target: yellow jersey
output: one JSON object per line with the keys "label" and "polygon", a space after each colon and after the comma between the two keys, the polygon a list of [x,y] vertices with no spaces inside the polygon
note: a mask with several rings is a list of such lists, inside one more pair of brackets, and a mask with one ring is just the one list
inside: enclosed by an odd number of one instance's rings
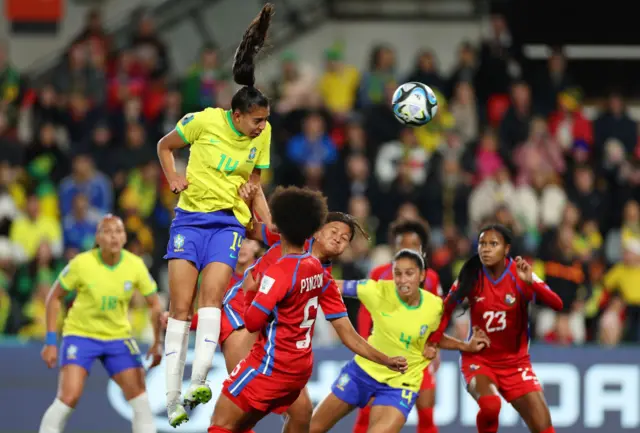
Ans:
{"label": "yellow jersey", "polygon": [[187,114],[176,124],[176,130],[185,142],[191,146],[186,176],[190,186],[180,194],[178,208],[185,211],[210,213],[221,210],[232,210],[240,223],[246,226],[251,218],[251,213],[246,203],[239,197],[238,188],[247,181],[254,168],[269,169],[270,161],[271,127],[268,121],[263,132],[257,138],[251,138],[237,131],[232,122],[231,113],[220,108],[208,108],[200,112]]}
{"label": "yellow jersey", "polygon": [[131,338],[131,327],[128,317],[129,304],[134,290],[138,290],[145,297],[157,292],[157,286],[141,258],[125,250],[122,251],[120,261],[114,266],[104,265],[98,248],[76,255],[58,276],[58,282],[64,290],[78,292],[63,324],[63,336],[71,335],[104,340],[115,340]]}
{"label": "yellow jersey", "polygon": [[373,331],[368,341],[372,346],[389,356],[404,356],[408,363],[408,369],[404,374],[392,371],[386,367],[356,355],[355,362],[374,379],[381,383],[385,383],[394,388],[404,388],[418,393],[423,377],[423,372],[430,362],[423,355],[423,348],[430,334],[438,329],[443,313],[443,299],[420,288],[420,302],[418,306],[410,306],[404,303],[397,292],[394,281],[386,281],[364,280],[357,285],[357,296],[371,314],[373,322]]}
{"label": "yellow jersey", "polygon": [[611,292],[617,291],[621,296],[625,303],[634,306],[640,306],[640,267],[636,266],[628,266],[623,263],[616,263],[604,276],[604,283],[605,289]]}

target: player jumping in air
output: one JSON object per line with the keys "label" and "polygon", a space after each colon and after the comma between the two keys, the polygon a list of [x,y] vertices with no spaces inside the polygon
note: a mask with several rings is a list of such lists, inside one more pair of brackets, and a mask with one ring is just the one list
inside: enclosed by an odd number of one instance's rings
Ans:
{"label": "player jumping in air", "polygon": [[480,407],[476,420],[478,433],[494,433],[498,431],[501,403],[500,394],[516,409],[532,433],[554,433],[551,417],[539,382],[532,368],[529,351],[529,328],[528,305],[537,298],[554,310],[562,309],[562,300],[541,280],[533,273],[530,265],[521,258],[512,259],[508,257],[511,243],[511,233],[502,225],[490,225],[479,232],[478,253],[466,262],[445,301],[445,313],[439,329],[430,337],[429,342],[438,342],[456,305],[465,300],[469,302],[472,325],[479,326],[491,339],[491,346],[479,354],[462,353],[461,362],[462,373],[467,383],[467,390]]}
{"label": "player jumping in air", "polygon": [[155,340],[147,355],[153,358],[151,368],[161,362],[159,318],[162,312],[154,281],[141,258],[123,249],[126,242],[126,233],[122,220],[107,214],[98,225],[96,236],[98,248],[77,255],[61,273],[51,289],[46,302],[47,337],[41,356],[49,368],[55,367],[58,359],[56,325],[61,300],[71,291],[75,291],[77,296],[64,322],[61,349],[59,386],[57,396],[42,418],[39,433],[61,433],[64,429],[67,419],[75,407],[83,391],[85,382],[94,361],[99,359],[109,375],[121,388],[125,398],[133,409],[133,433],[154,433],[156,429],[145,387],[145,376],[141,361],[141,354],[135,340],[131,336],[131,328],[128,318],[128,307],[134,291],[138,290],[146,299],[150,310]]}
{"label": "player jumping in air", "polygon": [[[322,433],[329,431],[334,425],[357,407],[372,406],[369,432],[388,433],[399,432],[405,424],[407,416],[413,407],[423,378],[423,372],[430,362],[423,354],[428,336],[439,327],[443,310],[443,299],[419,288],[425,277],[425,264],[421,253],[404,248],[396,254],[393,263],[393,281],[373,280],[340,282],[345,297],[357,297],[372,313],[374,331],[369,338],[369,344],[388,353],[399,353],[405,356],[408,362],[408,370],[402,374],[386,369],[359,356],[347,363],[332,386],[332,391],[316,408],[311,421],[310,433]],[[477,352],[490,343],[484,334],[474,334],[471,341],[465,343],[447,336],[442,337],[441,347],[448,349]]]}
{"label": "player jumping in air", "polygon": [[[283,256],[258,277],[259,284],[246,288],[244,317],[246,329],[250,332],[260,332],[250,354],[237,365],[224,383],[223,392],[216,405],[209,433],[243,432],[248,430],[270,412],[282,414],[297,399],[310,377],[313,365],[312,339],[315,320],[319,306],[329,316],[340,315],[339,319],[347,320],[346,310],[336,287],[325,283],[325,271],[319,260],[304,250],[304,244],[320,227],[324,221],[327,213],[325,200],[319,193],[295,188],[279,188],[271,198],[270,207],[274,222],[280,231]],[[353,330],[354,341],[344,342],[349,347],[354,347],[366,357],[397,371],[404,371],[407,361],[403,358],[390,358],[369,345]]]}
{"label": "player jumping in air", "polygon": [[[390,234],[391,242],[397,252],[402,249],[408,249],[416,251],[425,256],[429,245],[430,234],[428,226],[418,221],[398,221],[391,225]],[[418,433],[437,433],[437,428],[434,423],[433,416],[433,410],[435,403],[435,370],[436,362],[431,362],[424,371],[424,375],[416,402],[416,406],[418,414]],[[371,333],[373,324],[371,316],[365,305],[361,304],[358,314],[358,331],[364,338],[368,338]],[[443,296],[438,274],[433,269],[426,269],[423,288],[429,292],[438,296]],[[368,405],[359,411],[353,430],[354,433],[366,433],[369,425],[371,406]],[[388,263],[374,268],[369,275],[371,280],[393,280],[393,263]]]}
{"label": "player jumping in air", "polygon": [[[266,201],[260,185],[260,171],[269,167],[271,128],[267,120],[269,113],[269,101],[254,85],[254,58],[263,46],[273,11],[272,4],[266,4],[246,31],[235,55],[233,66],[234,81],[243,86],[233,97],[229,112],[219,108],[208,108],[200,112],[188,114],[158,144],[158,155],[166,177],[173,192],[181,194],[170,230],[170,237],[165,258],[169,261],[170,312],[165,341],[167,409],[170,424],[175,427],[188,419],[180,399],[186,352],[186,344],[198,277],[202,275],[198,296],[198,324],[196,332],[195,355],[192,368],[191,383],[185,394],[184,403],[191,406],[210,401],[211,391],[205,380],[210,369],[220,334],[222,300],[238,258],[238,252],[251,218],[251,211],[238,192],[238,188],[246,182],[254,184],[259,191],[254,205],[263,221],[270,222]],[[185,178],[176,172],[173,151],[190,145],[190,155]]]}

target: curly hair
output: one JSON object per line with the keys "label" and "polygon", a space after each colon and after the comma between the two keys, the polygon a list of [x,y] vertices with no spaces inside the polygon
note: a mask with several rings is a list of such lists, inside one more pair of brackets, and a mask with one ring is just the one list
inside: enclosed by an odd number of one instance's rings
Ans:
{"label": "curly hair", "polygon": [[273,222],[277,227],[282,237],[288,242],[296,246],[303,247],[306,240],[312,236],[325,222],[328,212],[326,198],[319,192],[305,188],[291,187],[278,187],[272,195],[269,202]]}

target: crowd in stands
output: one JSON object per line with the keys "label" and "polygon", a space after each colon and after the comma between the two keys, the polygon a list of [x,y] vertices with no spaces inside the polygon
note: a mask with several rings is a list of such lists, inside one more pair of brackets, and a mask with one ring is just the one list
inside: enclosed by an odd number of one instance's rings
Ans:
{"label": "crowd in stands", "polygon": [[[613,92],[594,117],[584,115],[584,96],[571,76],[571,65],[560,48],[554,49],[543,68],[534,67],[513,44],[506,21],[498,15],[491,17],[492,33],[488,38],[460,45],[455,68],[449,74],[439,69],[437,54],[426,48],[417,54],[414,70],[398,73],[393,46],[373,46],[368,65],[351,65],[340,44],[329,45],[324,53],[324,70],[314,70],[300,61],[297,52],[285,51],[281,56],[281,71],[270,81],[257,84],[272,98],[272,164],[263,181],[268,190],[277,184],[295,184],[323,190],[332,210],[347,211],[358,218],[373,237],[370,242],[357,238],[334,270],[336,278],[361,279],[374,265],[391,258],[387,230],[396,218],[422,219],[433,230],[428,264],[438,272],[446,293],[465,259],[474,253],[477,231],[485,222],[502,222],[514,232],[512,255],[521,255],[534,262],[535,270],[563,299],[566,311],[558,314],[534,307],[534,339],[554,344],[639,342],[640,318],[640,151],[637,122],[629,116],[622,94]],[[156,159],[156,143],[184,114],[213,106],[228,107],[235,87],[214,46],[203,47],[201,55],[184,77],[172,74],[168,52],[150,16],[142,16],[128,46],[116,50],[95,11],[48,82],[35,87],[13,67],[5,46],[0,48],[0,333],[35,339],[44,338],[44,302],[47,291],[66,262],[77,253],[92,247],[98,218],[110,211],[123,217],[129,236],[128,248],[141,255],[166,291],[164,253],[176,198],[169,190]],[[419,81],[432,87],[438,95],[439,115],[422,128],[404,128],[393,116],[388,102],[397,85],[406,81]],[[132,317],[138,337],[148,332],[143,302],[135,298]],[[178,159],[184,168],[188,149]],[[331,342],[332,337],[321,332],[319,338]]]}

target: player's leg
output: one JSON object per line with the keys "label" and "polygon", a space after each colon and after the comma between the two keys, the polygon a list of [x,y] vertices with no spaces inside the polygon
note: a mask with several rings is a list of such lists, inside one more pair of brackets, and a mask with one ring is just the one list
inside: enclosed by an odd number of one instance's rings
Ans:
{"label": "player's leg", "polygon": [[462,372],[467,384],[467,390],[472,397],[476,400],[479,406],[479,411],[476,418],[476,422],[478,433],[497,433],[499,425],[499,415],[501,407],[501,399],[498,392],[497,380],[494,373],[486,366],[473,363],[463,362],[462,367]]}
{"label": "player's leg", "polygon": [[402,429],[406,422],[406,415],[396,407],[383,405],[372,405],[371,412],[370,425],[367,433],[399,433]]}
{"label": "player's leg", "polygon": [[531,433],[555,433],[552,423],[551,416],[542,391],[534,391],[526,394],[510,402],[520,415],[527,425]]}
{"label": "player's leg", "polygon": [[346,416],[357,407],[356,405],[347,403],[333,393],[330,393],[316,408],[313,413],[310,426],[309,433],[323,433],[327,432],[339,421]]}
{"label": "player's leg", "polygon": [[167,411],[170,424],[174,424],[186,421],[186,412],[182,406],[180,400],[181,391],[187,354],[190,325],[190,319],[194,296],[196,292],[198,273],[198,269],[193,262],[183,259],[170,259],[168,265],[170,294],[169,317],[165,337],[165,371],[167,406]]}
{"label": "player's leg", "polygon": [[59,376],[58,390],[56,398],[45,412],[40,424],[39,433],[62,433],[66,424],[68,418],[74,409],[83,391],[86,378],[88,375],[88,370],[77,364],[67,364],[61,368]]}
{"label": "player's leg", "polygon": [[371,406],[367,405],[359,410],[357,414],[353,429],[353,433],[367,433],[370,423],[370,418]]}
{"label": "player's leg", "polygon": [[305,387],[296,400],[288,409],[284,417],[283,433],[305,433],[309,432],[311,420],[313,412],[313,406],[307,388]]}
{"label": "player's leg", "polygon": [[211,398],[211,389],[205,382],[213,361],[215,351],[220,335],[222,301],[233,271],[237,263],[238,254],[245,232],[245,228],[239,224],[233,215],[220,214],[218,223],[225,228],[215,230],[207,237],[202,262],[203,268],[198,299],[198,322],[196,333],[195,354],[192,369],[191,384],[185,395],[185,402],[193,407],[200,403],[207,403]]}
{"label": "player's leg", "polygon": [[212,424],[207,433],[226,433],[230,432],[237,433],[245,432],[253,428],[267,413],[253,410],[249,407],[241,408],[224,393],[219,396],[216,403],[212,419]]}
{"label": "player's leg", "polygon": [[437,433],[438,430],[434,422],[434,416],[433,412],[435,404],[435,374],[432,370],[431,365],[423,371],[423,379],[416,403],[416,407],[418,415],[418,424],[417,433]]}
{"label": "player's leg", "polygon": [[245,327],[232,331],[222,342],[221,349],[225,359],[225,363],[228,373],[230,374],[240,361],[248,355],[257,337],[257,333],[253,334],[247,331]]}

